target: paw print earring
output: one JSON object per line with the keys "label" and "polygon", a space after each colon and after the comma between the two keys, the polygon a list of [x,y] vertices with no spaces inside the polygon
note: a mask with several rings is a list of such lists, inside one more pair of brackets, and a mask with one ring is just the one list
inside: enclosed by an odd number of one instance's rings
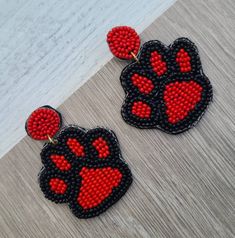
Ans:
{"label": "paw print earring", "polygon": [[197,48],[193,42],[186,38],[178,38],[168,47],[161,42],[156,40],[148,41],[140,48],[140,38],[134,29],[126,26],[114,27],[107,35],[107,42],[112,53],[118,58],[126,60],[135,60],[123,69],[120,79],[126,95],[125,101],[122,107],[121,113],[124,120],[129,124],[138,128],[157,128],[165,132],[172,134],[177,134],[185,131],[191,128],[200,120],[212,98],[212,87],[209,80],[204,73],[201,64]]}
{"label": "paw print earring", "polygon": [[25,126],[27,134],[33,139],[38,140],[48,140],[41,152],[41,159],[43,167],[39,175],[39,181],[40,187],[46,198],[56,203],[67,203],[73,214],[79,218],[89,218],[99,215],[120,199],[128,189],[132,182],[132,176],[129,168],[122,158],[117,138],[113,132],[109,130],[101,128],[97,128],[89,130],[76,126],[69,126],[65,127],[58,133],[62,124],[62,119],[61,114],[50,106],[43,106],[34,111],[29,117]]}

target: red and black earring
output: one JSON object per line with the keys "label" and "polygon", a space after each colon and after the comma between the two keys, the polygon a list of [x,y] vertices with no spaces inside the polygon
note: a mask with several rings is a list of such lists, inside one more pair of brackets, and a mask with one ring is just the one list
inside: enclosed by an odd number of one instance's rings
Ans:
{"label": "red and black earring", "polygon": [[186,38],[178,38],[168,47],[161,42],[156,40],[145,42],[140,50],[140,38],[134,29],[126,26],[114,27],[107,35],[107,42],[112,53],[118,58],[128,60],[135,60],[124,68],[121,74],[120,80],[126,94],[126,98],[121,111],[123,119],[129,124],[138,128],[157,128],[168,133],[177,134],[188,130],[200,120],[212,98],[212,87],[209,80],[204,74],[197,48],[193,42]]}
{"label": "red and black earring", "polygon": [[122,158],[117,138],[113,131],[102,128],[97,128],[89,130],[76,126],[68,126],[63,128],[59,131],[62,125],[62,119],[61,114],[50,106],[43,106],[34,111],[29,117],[25,126],[27,134],[33,139],[38,140],[48,140],[41,152],[41,159],[43,167],[39,174],[39,183],[42,191],[47,199],[57,203],[67,203],[74,215],[80,218],[90,218],[98,215],[106,210],[123,196],[132,182],[132,176],[129,168]]}

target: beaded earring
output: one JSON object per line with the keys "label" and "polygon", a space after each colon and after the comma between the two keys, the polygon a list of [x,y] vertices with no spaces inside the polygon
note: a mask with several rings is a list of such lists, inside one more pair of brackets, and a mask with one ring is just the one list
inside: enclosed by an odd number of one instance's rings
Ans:
{"label": "beaded earring", "polygon": [[204,73],[201,64],[197,48],[193,42],[186,38],[178,38],[168,47],[161,42],[156,40],[148,41],[140,48],[140,38],[134,29],[126,26],[120,26],[112,29],[107,35],[107,42],[111,51],[117,58],[127,60],[135,60],[123,69],[120,78],[122,86],[124,89],[126,96],[121,112],[123,119],[129,124],[138,128],[157,128],[165,132],[172,134],[177,134],[188,130],[200,120],[212,98],[212,87],[209,80]]}
{"label": "beaded earring", "polygon": [[62,118],[60,113],[56,110],[49,106],[43,106],[34,111],[29,117],[26,122],[25,127],[27,133],[32,139],[39,140],[50,140],[44,146],[41,152],[41,159],[43,167],[39,174],[39,181],[40,187],[46,198],[56,203],[67,203],[73,214],[79,218],[90,218],[98,215],[106,210],[123,196],[132,182],[132,175],[128,166],[122,158],[117,138],[113,131],[102,128],[97,128],[89,130],[76,126],[67,126],[63,128],[58,132],[62,124]]}

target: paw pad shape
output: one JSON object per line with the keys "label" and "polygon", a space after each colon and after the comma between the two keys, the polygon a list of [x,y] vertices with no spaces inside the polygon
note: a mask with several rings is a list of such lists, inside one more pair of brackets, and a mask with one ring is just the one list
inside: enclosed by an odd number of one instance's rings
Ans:
{"label": "paw pad shape", "polygon": [[123,161],[115,134],[111,131],[101,128],[96,128],[91,130],[87,130],[73,126],[64,128],[56,139],[58,144],[47,144],[43,149],[41,153],[42,162],[44,166],[39,175],[39,180],[40,186],[46,198],[57,203],[67,203],[76,217],[83,218],[88,218],[96,216],[108,209],[113,204],[119,200],[125,193],[132,182],[132,176],[127,164]]}
{"label": "paw pad shape", "polygon": [[138,57],[139,61],[130,64],[122,70],[121,79],[121,83],[124,89],[126,96],[122,109],[122,116],[126,122],[138,128],[157,128],[172,134],[177,134],[186,131],[198,122],[204,113],[208,105],[212,98],[212,87],[209,80],[205,75],[202,68],[197,48],[193,42],[186,38],[178,38],[170,46],[166,46],[159,41],[150,41],[145,43],[142,48]]}

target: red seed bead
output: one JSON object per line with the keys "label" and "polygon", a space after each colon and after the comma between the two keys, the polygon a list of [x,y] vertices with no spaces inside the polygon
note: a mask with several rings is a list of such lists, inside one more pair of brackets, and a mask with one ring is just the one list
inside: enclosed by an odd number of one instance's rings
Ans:
{"label": "red seed bead", "polygon": [[166,113],[168,117],[168,121],[172,124],[174,124],[184,119],[188,114],[188,113],[194,109],[197,103],[201,101],[201,97],[202,87],[197,83],[193,81],[185,82],[180,82],[176,81],[178,82],[174,82],[167,85],[166,86],[163,97],[167,108]]}
{"label": "red seed bead", "polygon": [[151,114],[151,107],[147,104],[141,101],[137,101],[133,103],[132,108],[132,114],[133,114],[139,117],[145,119],[143,118],[147,119],[145,118],[150,118]]}
{"label": "red seed bead", "polygon": [[84,148],[85,147],[81,145],[77,140],[78,139],[72,138],[68,138],[67,142],[66,142],[71,151],[77,156],[80,157],[84,157],[85,155]]}
{"label": "red seed bead", "polygon": [[191,70],[191,59],[188,53],[188,52],[185,51],[185,49],[181,48],[178,52],[176,56],[176,62],[179,64],[180,70],[182,73],[190,72]]}
{"label": "red seed bead", "polygon": [[56,178],[51,178],[49,182],[50,187],[51,191],[52,191],[57,194],[63,194],[65,193],[67,189],[67,185],[62,179]]}
{"label": "red seed bead", "polygon": [[109,148],[107,142],[101,137],[97,138],[97,139],[93,141],[92,145],[95,147],[98,152],[98,157],[102,159],[103,159],[109,156],[110,154]]}
{"label": "red seed bead", "polygon": [[154,72],[159,76],[161,76],[167,71],[167,67],[166,62],[165,63],[162,59],[162,56],[156,51],[155,51],[151,53],[150,62]]}
{"label": "red seed bead", "polygon": [[140,38],[134,29],[130,27],[126,26],[119,26],[113,28],[108,32],[107,37],[107,42],[112,53],[117,57],[121,59],[126,59],[128,60],[133,59],[131,52],[137,55],[140,47]]}
{"label": "red seed bead", "polygon": [[131,78],[133,85],[137,87],[141,93],[147,94],[151,93],[154,88],[154,85],[151,80],[146,77],[142,76],[139,75],[135,73]]}
{"label": "red seed bead", "polygon": [[48,140],[48,136],[52,137],[57,133],[60,128],[61,123],[61,119],[60,115],[57,111],[52,108],[46,107],[42,107],[37,109],[29,116],[29,117],[26,123],[26,130],[29,136],[34,139],[37,140]]}
{"label": "red seed bead", "polygon": [[120,171],[118,169],[109,167],[93,169],[83,167],[80,173],[79,174],[82,178],[81,186],[79,195],[77,199],[78,203],[85,209],[90,209],[97,206],[112,193],[113,189],[119,185],[122,179],[122,175]]}

